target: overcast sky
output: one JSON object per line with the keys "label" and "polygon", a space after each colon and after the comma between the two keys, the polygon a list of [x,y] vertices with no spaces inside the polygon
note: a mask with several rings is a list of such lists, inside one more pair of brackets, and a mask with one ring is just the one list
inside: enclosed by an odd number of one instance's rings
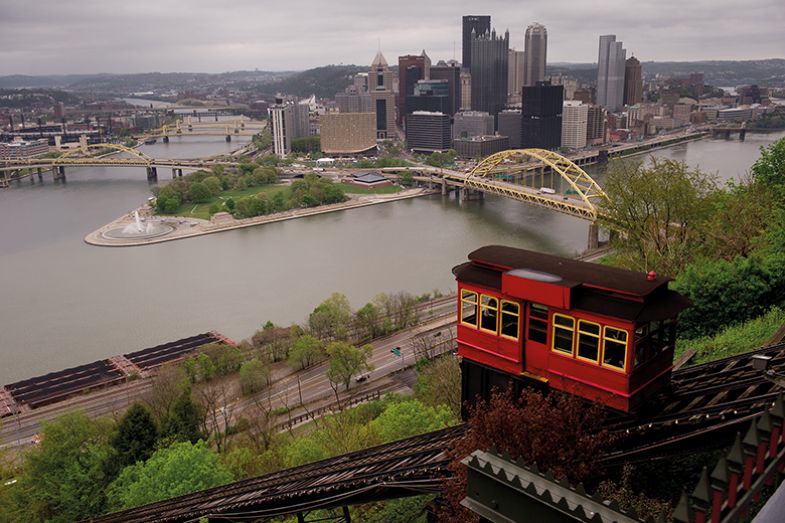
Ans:
{"label": "overcast sky", "polygon": [[155,71],[219,72],[237,70],[300,70],[327,64],[370,64],[379,46],[390,64],[397,62],[397,56],[426,50],[434,62],[461,56],[461,16],[465,14],[489,14],[497,31],[510,30],[511,46],[522,50],[525,26],[536,21],[546,25],[548,33],[548,62],[597,62],[598,36],[614,33],[640,61],[682,61],[712,59],[756,59],[785,57],[785,1],[781,0],[451,0],[395,0],[380,2],[368,0],[230,0],[224,3],[213,0],[0,0],[0,74],[125,73]]}

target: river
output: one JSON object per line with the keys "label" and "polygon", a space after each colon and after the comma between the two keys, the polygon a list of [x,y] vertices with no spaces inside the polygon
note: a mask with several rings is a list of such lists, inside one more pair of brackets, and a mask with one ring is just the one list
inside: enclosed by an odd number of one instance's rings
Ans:
{"label": "river", "polygon": [[[455,285],[450,268],[466,260],[467,252],[486,244],[504,244],[570,256],[585,248],[588,224],[580,220],[498,197],[462,203],[435,195],[137,248],[103,248],[86,245],[81,239],[88,233],[142,203],[151,194],[143,169],[128,168],[68,169],[66,183],[23,181],[0,193],[0,329],[0,384],[138,349],[213,329],[241,340],[269,319],[280,324],[303,321],[314,307],[332,292],[344,292],[357,309],[379,292],[449,290]],[[785,133],[747,136],[747,142],[712,140],[694,142],[656,153],[697,163],[708,169],[718,169],[726,179],[742,173],[757,156],[758,146],[774,141]],[[222,137],[183,137],[141,148],[152,157],[184,158],[228,152],[239,142],[225,143]]]}

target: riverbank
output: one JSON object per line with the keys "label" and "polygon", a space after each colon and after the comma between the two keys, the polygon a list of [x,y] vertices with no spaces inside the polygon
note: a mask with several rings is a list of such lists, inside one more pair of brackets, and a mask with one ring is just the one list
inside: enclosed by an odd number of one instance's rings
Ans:
{"label": "riverbank", "polygon": [[327,213],[351,209],[434,194],[440,191],[421,188],[407,189],[395,194],[354,195],[346,202],[309,208],[296,209],[273,214],[243,219],[235,219],[226,213],[214,216],[212,221],[194,218],[155,216],[147,203],[137,210],[139,215],[145,217],[146,223],[158,223],[170,227],[171,231],[151,237],[121,238],[107,236],[109,232],[127,227],[135,222],[134,211],[122,216],[85,236],[84,241],[90,245],[106,247],[130,247],[148,245],[210,234]]}

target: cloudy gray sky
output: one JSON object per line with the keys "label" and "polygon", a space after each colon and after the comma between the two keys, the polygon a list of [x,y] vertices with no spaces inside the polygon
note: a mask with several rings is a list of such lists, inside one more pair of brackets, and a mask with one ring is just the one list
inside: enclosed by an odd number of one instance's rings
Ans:
{"label": "cloudy gray sky", "polygon": [[391,64],[398,55],[418,52],[425,48],[433,60],[460,57],[461,14],[489,14],[498,31],[510,30],[511,46],[522,50],[525,27],[536,20],[548,29],[548,62],[595,62],[599,34],[615,34],[641,60],[761,59],[785,56],[785,0],[453,0],[274,0],[230,0],[224,3],[213,0],[0,0],[0,74],[49,74],[109,72],[184,71],[217,72],[245,69],[298,70],[326,64],[370,64],[379,44]]}

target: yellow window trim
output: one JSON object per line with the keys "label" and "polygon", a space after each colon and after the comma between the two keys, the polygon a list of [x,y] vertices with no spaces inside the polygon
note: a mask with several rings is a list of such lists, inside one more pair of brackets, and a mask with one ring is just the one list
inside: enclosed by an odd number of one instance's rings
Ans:
{"label": "yellow window trim", "polygon": [[[502,299],[500,304],[499,327],[499,335],[504,338],[513,340],[517,341],[519,339],[520,329],[520,304],[512,301]],[[516,319],[516,336],[512,337],[504,334],[501,331],[502,319],[505,314],[509,316],[514,316]],[[512,305],[516,308],[517,312],[513,313],[508,311],[504,311],[504,304],[506,303]]]}
{"label": "yellow window trim", "polygon": [[[480,298],[478,316],[478,326],[480,330],[498,335],[499,327],[499,298],[497,297],[484,294],[480,294]],[[490,330],[482,327],[482,315],[483,309],[487,309],[496,311],[495,326],[495,330]],[[492,299],[496,301],[496,307],[492,307],[488,305],[484,305],[482,302],[482,298],[487,298]]]}
{"label": "yellow window trim", "polygon": [[[574,344],[575,346],[574,353],[576,358],[580,360],[596,364],[599,364],[602,354],[604,345],[601,336],[603,332],[603,326],[600,324],[592,321],[581,319],[577,319],[577,336]],[[597,340],[597,359],[586,358],[579,355],[579,351],[581,336],[586,336],[594,338]],[[580,328],[582,324],[589,324],[597,326],[599,330],[599,334],[594,334],[590,332],[582,331]]]}
{"label": "yellow window trim", "polygon": [[[575,318],[570,316],[565,315],[558,313],[554,313],[552,316],[551,347],[552,352],[565,356],[569,353],[555,348],[556,334],[556,328],[568,330],[572,333],[572,339],[570,356],[575,357]],[[557,316],[572,321],[572,328],[561,325],[557,325],[556,320]]]}
{"label": "yellow window trim", "polygon": [[[465,289],[461,289],[461,300],[460,319],[460,323],[464,325],[471,326],[477,329],[479,318],[479,298],[477,292]],[[463,308],[464,303],[467,303],[473,305],[475,309],[475,323],[464,321],[463,316],[464,309]],[[464,293],[467,293],[474,298],[474,301],[470,301],[467,297],[464,297]]]}
{"label": "yellow window trim", "polygon": [[[603,326],[602,335],[603,333],[601,352],[602,352],[600,362],[601,366],[605,368],[626,374],[627,370],[627,359],[629,355],[629,332],[626,330],[611,326]],[[610,339],[607,336],[607,329],[612,329],[624,333],[625,339],[623,343],[624,347],[624,351],[623,366],[621,367],[605,363],[605,357],[606,341],[622,344],[622,340]]]}

